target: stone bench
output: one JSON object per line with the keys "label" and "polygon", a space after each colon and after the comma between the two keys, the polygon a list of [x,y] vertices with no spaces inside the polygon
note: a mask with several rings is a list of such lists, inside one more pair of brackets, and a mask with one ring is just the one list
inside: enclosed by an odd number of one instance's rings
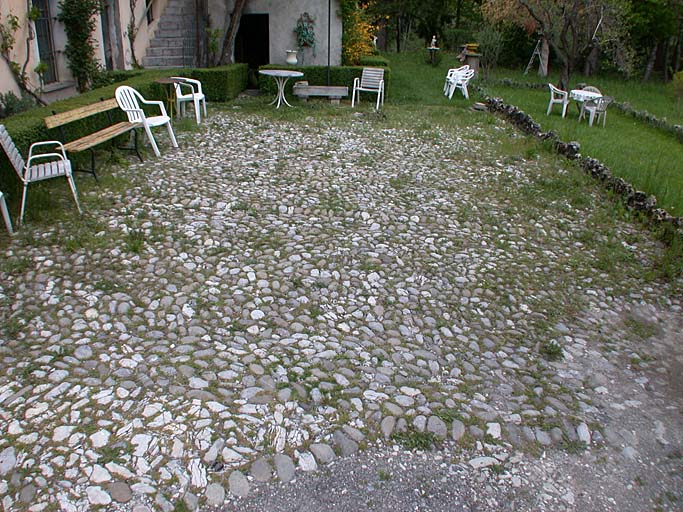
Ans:
{"label": "stone bench", "polygon": [[297,82],[293,87],[293,94],[305,101],[311,96],[327,96],[332,104],[339,104],[342,97],[348,96],[348,87],[340,86],[328,86],[310,85],[306,82]]}

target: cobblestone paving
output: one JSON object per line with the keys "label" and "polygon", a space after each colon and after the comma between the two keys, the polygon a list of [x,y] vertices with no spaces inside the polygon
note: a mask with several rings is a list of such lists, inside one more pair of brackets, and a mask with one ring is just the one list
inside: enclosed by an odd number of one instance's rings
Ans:
{"label": "cobblestone paving", "polygon": [[[629,457],[637,453],[614,424],[619,411],[638,405],[626,395],[614,410],[601,406],[599,397],[617,392],[606,377],[617,353],[643,387],[649,380],[637,372],[653,364],[647,351],[632,352],[633,341],[652,337],[681,314],[681,301],[664,287],[642,285],[639,278],[589,266],[600,250],[585,237],[592,227],[585,214],[598,193],[592,191],[584,209],[561,199],[538,208],[514,199],[517,190],[531,190],[543,159],[502,156],[498,137],[510,137],[501,122],[473,121],[464,129],[384,122],[362,115],[292,123],[234,109],[213,114],[198,131],[179,133],[180,150],[163,147],[163,157],[115,170],[117,178],[84,193],[91,235],[77,239],[54,223],[25,227],[31,237],[17,240],[3,250],[0,401],[0,493],[5,510],[89,510],[98,504],[109,510],[171,510],[177,501],[209,511],[247,494],[258,482],[287,481],[381,440],[439,440],[469,449],[469,471],[505,471],[508,484],[518,486],[524,476],[513,471],[520,449],[621,447]],[[639,228],[621,222],[618,234],[638,247],[634,260],[651,261],[658,249]],[[573,496],[558,496],[559,502],[571,507]],[[655,341],[649,346],[664,352],[667,346]]]}

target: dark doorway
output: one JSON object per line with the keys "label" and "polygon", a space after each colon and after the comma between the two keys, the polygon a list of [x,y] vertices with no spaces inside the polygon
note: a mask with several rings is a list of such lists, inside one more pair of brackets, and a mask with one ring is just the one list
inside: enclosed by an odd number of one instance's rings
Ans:
{"label": "dark doorway", "polygon": [[270,62],[269,51],[269,14],[246,14],[241,17],[240,25],[235,42],[235,62],[243,63],[247,63],[252,74],[259,66]]}

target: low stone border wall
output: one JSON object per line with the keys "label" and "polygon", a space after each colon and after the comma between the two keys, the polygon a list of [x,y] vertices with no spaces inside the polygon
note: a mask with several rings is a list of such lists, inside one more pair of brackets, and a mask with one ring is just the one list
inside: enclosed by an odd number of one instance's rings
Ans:
{"label": "low stone border wall", "polygon": [[[644,110],[637,110],[633,108],[629,102],[615,102],[611,105],[622,113],[628,115],[645,124],[673,135],[677,138],[679,142],[683,143],[683,125],[671,124]],[[540,89],[548,88],[546,83],[519,82],[506,78],[491,81],[509,87],[517,88]]]}
{"label": "low stone border wall", "polygon": [[574,141],[566,142],[560,140],[559,135],[553,131],[543,132],[540,125],[527,114],[516,107],[505,103],[502,99],[486,97],[486,103],[490,111],[501,114],[515,126],[526,134],[531,135],[541,140],[550,140],[557,152],[569,159],[577,161],[583,170],[601,181],[606,188],[619,195],[629,209],[645,214],[649,219],[659,224],[668,224],[683,236],[683,217],[675,217],[662,208],[657,207],[657,201],[655,197],[635,189],[632,184],[621,178],[613,176],[609,168],[596,159],[582,156],[580,152],[580,144]]}

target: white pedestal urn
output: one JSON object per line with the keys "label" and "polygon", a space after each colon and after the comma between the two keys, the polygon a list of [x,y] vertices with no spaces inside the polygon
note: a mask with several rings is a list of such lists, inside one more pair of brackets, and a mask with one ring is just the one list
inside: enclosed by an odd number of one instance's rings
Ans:
{"label": "white pedestal urn", "polygon": [[297,50],[286,50],[287,55],[286,62],[287,64],[292,65],[296,65],[298,61],[297,60]]}

